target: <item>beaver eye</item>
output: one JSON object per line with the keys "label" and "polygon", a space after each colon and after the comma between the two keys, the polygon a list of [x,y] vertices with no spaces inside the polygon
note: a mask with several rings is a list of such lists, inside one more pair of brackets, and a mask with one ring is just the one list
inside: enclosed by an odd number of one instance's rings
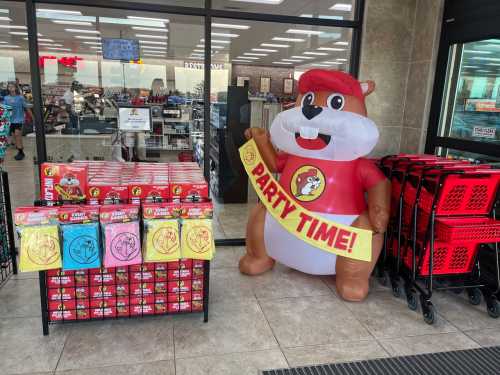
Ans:
{"label": "beaver eye", "polygon": [[305,94],[302,99],[302,107],[306,106],[307,105],[312,105],[312,104],[314,101],[315,97],[313,92],[309,92]]}
{"label": "beaver eye", "polygon": [[332,94],[328,97],[327,102],[328,107],[334,110],[339,111],[343,109],[345,102],[343,95],[337,93],[333,93],[335,94]]}

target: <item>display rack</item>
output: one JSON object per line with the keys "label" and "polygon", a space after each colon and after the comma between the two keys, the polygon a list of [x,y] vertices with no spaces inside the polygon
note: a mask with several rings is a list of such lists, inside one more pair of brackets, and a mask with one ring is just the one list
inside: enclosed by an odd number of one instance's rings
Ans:
{"label": "display rack", "polygon": [[7,281],[12,274],[17,274],[18,270],[17,268],[16,255],[13,226],[9,187],[8,174],[4,171],[0,171],[0,287]]}

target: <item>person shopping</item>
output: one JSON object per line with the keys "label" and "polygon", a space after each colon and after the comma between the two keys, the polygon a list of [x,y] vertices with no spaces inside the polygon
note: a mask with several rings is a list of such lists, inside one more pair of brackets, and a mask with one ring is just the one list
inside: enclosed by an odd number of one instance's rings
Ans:
{"label": "person shopping", "polygon": [[4,98],[4,103],[12,108],[11,123],[11,131],[13,135],[16,147],[18,151],[17,155],[14,158],[19,161],[24,159],[25,156],[23,148],[22,132],[23,124],[24,124],[25,110],[29,112],[31,110],[27,108],[27,104],[24,98],[20,93],[18,87],[15,83],[9,83],[7,87],[8,93]]}

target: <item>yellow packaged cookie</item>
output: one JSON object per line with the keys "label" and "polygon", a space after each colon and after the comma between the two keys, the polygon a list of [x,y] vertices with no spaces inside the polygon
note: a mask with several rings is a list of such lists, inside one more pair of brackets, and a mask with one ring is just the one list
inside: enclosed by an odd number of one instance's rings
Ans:
{"label": "yellow packaged cookie", "polygon": [[24,226],[20,231],[21,235],[20,244],[20,260],[19,267],[21,272],[41,271],[62,268],[59,234],[59,230],[57,225],[41,225],[39,226]]}
{"label": "yellow packaged cookie", "polygon": [[181,258],[180,238],[178,221],[175,219],[167,220],[145,220],[144,223],[146,231],[144,242],[144,258],[145,262],[163,262],[177,260]]}
{"label": "yellow packaged cookie", "polygon": [[206,260],[211,260],[215,253],[215,247],[212,228],[212,219],[188,219],[182,221],[182,233],[181,248],[182,258],[186,258]]}

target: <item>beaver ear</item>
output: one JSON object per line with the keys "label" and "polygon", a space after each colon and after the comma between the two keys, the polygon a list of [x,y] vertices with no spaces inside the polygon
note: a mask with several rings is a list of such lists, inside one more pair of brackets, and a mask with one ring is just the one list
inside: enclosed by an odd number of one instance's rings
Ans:
{"label": "beaver ear", "polygon": [[372,93],[375,89],[375,82],[370,80],[368,80],[360,83],[362,91],[364,96],[367,96]]}

